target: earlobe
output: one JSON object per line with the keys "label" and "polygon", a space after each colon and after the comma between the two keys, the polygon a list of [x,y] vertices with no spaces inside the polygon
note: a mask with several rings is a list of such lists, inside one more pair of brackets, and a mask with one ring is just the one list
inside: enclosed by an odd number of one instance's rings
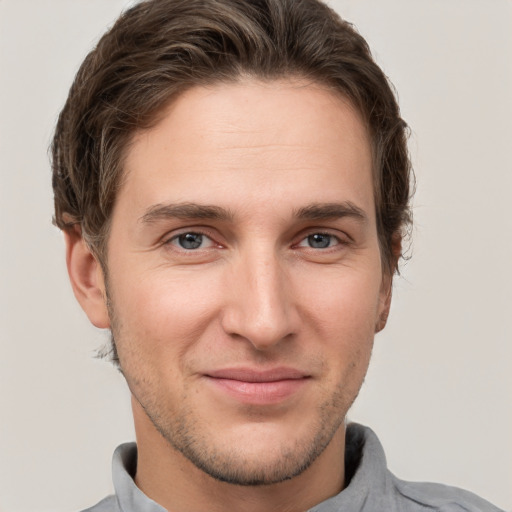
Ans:
{"label": "earlobe", "polygon": [[97,258],[83,239],[80,226],[77,224],[68,228],[64,232],[66,247],[66,260],[69,277],[74,294],[79,303],[93,325],[99,328],[109,328],[110,324],[106,302],[105,283],[103,272]]}

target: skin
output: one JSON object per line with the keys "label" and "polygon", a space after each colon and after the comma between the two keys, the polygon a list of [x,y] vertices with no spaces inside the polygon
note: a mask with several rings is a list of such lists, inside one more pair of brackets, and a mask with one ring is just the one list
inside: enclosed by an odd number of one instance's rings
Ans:
{"label": "skin", "polygon": [[[108,247],[108,282],[77,228],[66,233],[68,267],[75,294],[94,325],[112,329],[124,374],[131,391],[139,455],[136,483],[147,495],[170,511],[303,511],[339,492],[344,487],[344,418],[361,386],[368,367],[375,332],[383,328],[389,310],[391,277],[383,275],[376,227],[370,144],[362,119],[346,100],[322,87],[297,81],[260,82],[248,80],[235,83],[192,88],[173,101],[156,126],[135,136],[126,156],[126,177],[115,204]],[[293,369],[300,378],[278,380],[278,384],[247,384],[242,376],[234,379],[217,378],[215,372],[231,369],[260,373]],[[192,250],[186,241],[201,244]]]}

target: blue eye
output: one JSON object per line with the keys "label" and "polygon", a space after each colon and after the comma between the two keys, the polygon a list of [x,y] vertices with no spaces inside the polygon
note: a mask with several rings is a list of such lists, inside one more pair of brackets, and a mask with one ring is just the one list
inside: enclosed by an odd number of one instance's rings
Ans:
{"label": "blue eye", "polygon": [[326,248],[330,246],[333,236],[324,234],[318,233],[307,237],[309,245],[313,248]]}
{"label": "blue eye", "polygon": [[186,234],[179,235],[177,240],[180,246],[185,249],[196,249],[200,247],[202,243],[203,239],[203,235],[196,233],[184,233]]}
{"label": "blue eye", "polygon": [[213,246],[213,241],[207,236],[201,233],[195,232],[185,232],[174,237],[167,243],[169,243],[187,251],[190,250],[202,249]]}
{"label": "blue eye", "polygon": [[339,241],[336,236],[325,233],[315,233],[308,236],[299,243],[299,246],[303,247],[307,247],[317,249],[324,249],[329,248],[335,245],[338,245]]}

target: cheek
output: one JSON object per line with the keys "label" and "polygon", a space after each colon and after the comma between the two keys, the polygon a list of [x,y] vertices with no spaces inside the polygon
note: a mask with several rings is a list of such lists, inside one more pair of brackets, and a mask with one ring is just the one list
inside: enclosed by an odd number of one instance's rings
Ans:
{"label": "cheek", "polygon": [[303,299],[302,303],[307,315],[316,319],[316,323],[324,330],[328,329],[329,339],[337,334],[348,341],[360,336],[365,332],[373,336],[379,311],[381,280],[380,273],[373,273],[363,269],[336,269],[319,279],[312,280],[310,284],[302,290]]}
{"label": "cheek", "polygon": [[[146,357],[159,358],[166,352],[179,353],[186,350],[198,337],[208,324],[218,308],[219,298],[211,292],[216,289],[212,276],[206,277],[209,287],[201,286],[205,279],[197,280],[197,274],[186,273],[182,275],[171,272],[146,272],[138,281],[113,283],[113,301],[116,313],[118,330],[123,334],[122,339],[117,340],[119,345],[132,342],[138,345],[139,356],[145,351]],[[118,346],[121,351],[124,347]]]}
{"label": "cheek", "polygon": [[304,294],[303,311],[302,318],[308,318],[309,328],[314,330],[312,334],[317,340],[316,352],[326,361],[330,385],[343,391],[343,396],[355,397],[366,374],[372,350],[379,307],[380,273],[373,274],[367,270],[339,269],[323,279],[314,281],[318,283]]}

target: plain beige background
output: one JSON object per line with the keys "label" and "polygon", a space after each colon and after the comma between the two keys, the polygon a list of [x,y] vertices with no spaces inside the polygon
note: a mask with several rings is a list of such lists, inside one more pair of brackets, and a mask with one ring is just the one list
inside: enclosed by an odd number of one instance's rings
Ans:
{"label": "plain beige background", "polygon": [[[412,128],[411,147],[419,185],[414,204],[415,220],[413,256],[395,283],[394,302],[388,328],[378,336],[369,375],[349,418],[372,426],[386,448],[390,468],[403,479],[439,481],[468,488],[512,512],[512,212],[512,2],[508,0],[332,0],[330,4],[359,28],[399,92],[404,117]],[[0,0],[0,501],[0,512],[60,512],[78,510],[94,503],[110,491],[110,458],[115,445],[133,438],[128,394],[121,377],[108,365],[91,357],[107,336],[89,326],[72,295],[66,276],[62,235],[51,225],[52,201],[47,149],[56,118],[78,65],[105,28],[129,2],[121,0]]]}

